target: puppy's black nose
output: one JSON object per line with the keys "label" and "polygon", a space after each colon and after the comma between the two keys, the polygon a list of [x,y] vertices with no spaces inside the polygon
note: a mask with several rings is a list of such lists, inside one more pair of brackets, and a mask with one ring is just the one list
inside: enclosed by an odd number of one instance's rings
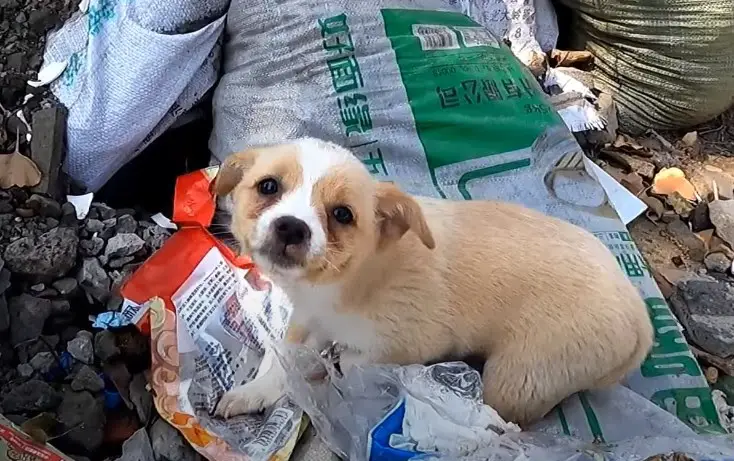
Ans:
{"label": "puppy's black nose", "polygon": [[304,221],[292,216],[285,216],[276,219],[273,224],[276,237],[280,241],[286,245],[299,245],[309,240],[311,235],[310,229]]}

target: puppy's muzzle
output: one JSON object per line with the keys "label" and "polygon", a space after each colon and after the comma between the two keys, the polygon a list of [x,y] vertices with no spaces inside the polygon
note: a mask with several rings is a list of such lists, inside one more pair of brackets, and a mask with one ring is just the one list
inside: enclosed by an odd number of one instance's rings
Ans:
{"label": "puppy's muzzle", "polygon": [[305,264],[311,239],[311,230],[305,222],[293,216],[283,216],[273,221],[267,242],[264,246],[263,250],[273,263],[285,267],[290,267]]}

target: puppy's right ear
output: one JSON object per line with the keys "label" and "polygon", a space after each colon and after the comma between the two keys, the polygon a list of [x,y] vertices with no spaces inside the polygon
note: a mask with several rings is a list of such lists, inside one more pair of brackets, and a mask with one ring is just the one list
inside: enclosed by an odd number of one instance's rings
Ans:
{"label": "puppy's right ear", "polygon": [[245,172],[254,165],[257,154],[257,150],[248,150],[230,155],[221,165],[213,184],[213,192],[218,196],[223,197],[231,193],[232,191],[242,179]]}

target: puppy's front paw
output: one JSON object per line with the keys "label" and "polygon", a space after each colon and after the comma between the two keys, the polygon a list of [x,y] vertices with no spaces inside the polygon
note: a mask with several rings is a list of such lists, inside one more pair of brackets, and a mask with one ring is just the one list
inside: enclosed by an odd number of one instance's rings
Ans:
{"label": "puppy's front paw", "polygon": [[243,414],[258,412],[272,405],[283,395],[283,391],[282,387],[268,382],[264,379],[256,379],[244,385],[236,387],[224,394],[217,405],[215,414],[224,418],[228,418]]}

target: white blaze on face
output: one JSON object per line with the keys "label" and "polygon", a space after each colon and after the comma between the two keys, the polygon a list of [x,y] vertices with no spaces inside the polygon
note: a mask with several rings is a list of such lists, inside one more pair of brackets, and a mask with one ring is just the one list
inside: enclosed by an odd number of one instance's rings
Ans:
{"label": "white blaze on face", "polygon": [[265,211],[258,220],[255,235],[253,241],[255,249],[261,247],[272,230],[272,222],[281,217],[290,216],[300,219],[307,224],[311,232],[308,254],[309,259],[323,255],[326,249],[327,241],[327,234],[318,215],[324,211],[316,209],[313,198],[314,187],[319,180],[328,174],[329,170],[338,165],[356,160],[350,152],[337,146],[313,139],[305,138],[294,142],[298,147],[298,160],[302,174],[301,182],[299,186],[292,190],[287,191],[275,205]]}

